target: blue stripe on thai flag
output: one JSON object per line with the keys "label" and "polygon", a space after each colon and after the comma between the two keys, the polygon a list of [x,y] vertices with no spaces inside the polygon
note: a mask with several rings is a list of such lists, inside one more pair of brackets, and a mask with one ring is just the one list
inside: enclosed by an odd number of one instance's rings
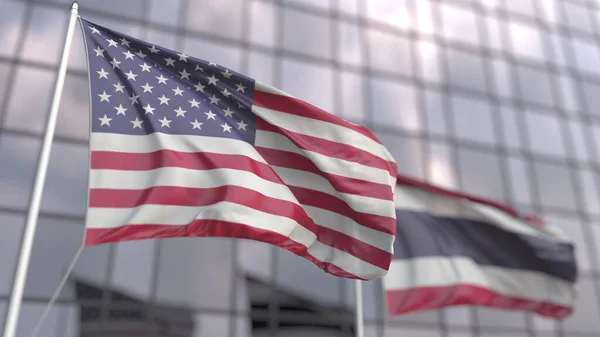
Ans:
{"label": "blue stripe on thai flag", "polygon": [[578,277],[573,244],[553,227],[536,224],[505,206],[432,187],[400,177],[395,193],[398,227],[394,249],[394,257],[388,273],[383,280],[389,316],[456,305],[478,305],[504,309],[528,311],[555,318],[563,318],[571,314],[575,295],[573,285]]}

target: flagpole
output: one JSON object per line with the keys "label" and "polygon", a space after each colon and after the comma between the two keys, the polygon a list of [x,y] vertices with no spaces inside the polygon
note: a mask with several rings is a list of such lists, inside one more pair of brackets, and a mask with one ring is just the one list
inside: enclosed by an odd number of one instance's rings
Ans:
{"label": "flagpole", "polygon": [[55,131],[59,108],[65,80],[70,49],[77,17],[78,17],[78,3],[74,2],[70,11],[70,18],[56,80],[54,94],[47,122],[42,148],[39,157],[35,181],[31,198],[16,271],[4,328],[4,337],[15,337],[16,331],[27,275],[42,197],[50,157],[51,149]]}
{"label": "flagpole", "polygon": [[355,292],[356,302],[355,319],[355,323],[356,337],[364,337],[364,328],[363,307],[362,280],[355,280]]}

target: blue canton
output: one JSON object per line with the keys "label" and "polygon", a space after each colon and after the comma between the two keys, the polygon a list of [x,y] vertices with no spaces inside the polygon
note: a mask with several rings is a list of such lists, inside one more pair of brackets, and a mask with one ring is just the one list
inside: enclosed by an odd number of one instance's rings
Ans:
{"label": "blue canton", "polygon": [[86,21],[82,20],[85,33],[88,54],[92,112],[92,132],[114,133],[132,135],[145,135],[157,132],[176,135],[195,135],[232,138],[254,144],[256,125],[256,117],[251,111],[254,93],[255,80],[212,62],[207,62],[187,55],[145,42]]}

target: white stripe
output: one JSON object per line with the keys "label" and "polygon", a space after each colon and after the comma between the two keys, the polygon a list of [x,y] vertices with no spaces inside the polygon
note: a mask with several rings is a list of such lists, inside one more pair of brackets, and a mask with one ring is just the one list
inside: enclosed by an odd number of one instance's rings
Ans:
{"label": "white stripe", "polygon": [[325,245],[317,241],[315,234],[300,225],[292,219],[285,217],[262,212],[242,205],[228,202],[220,202],[212,205],[201,207],[170,206],[156,205],[143,205],[138,207],[122,209],[114,208],[89,208],[86,220],[86,228],[115,228],[127,224],[186,225],[197,219],[205,219],[218,220],[239,223],[259,229],[271,231],[285,236],[309,248],[308,252],[320,261],[329,262],[352,274],[368,279],[376,278],[385,275],[386,271],[339,250]]}
{"label": "white stripe", "polygon": [[302,149],[298,147],[286,137],[277,133],[266,131],[258,130],[255,139],[255,146],[262,147],[299,154],[311,160],[321,171],[346,177],[363,180],[369,182],[379,183],[394,186],[395,182],[395,177],[390,176],[390,173],[386,170],[369,166],[354,162],[331,157],[318,153]]}
{"label": "white stripe", "polygon": [[254,190],[269,197],[292,202],[299,205],[298,201],[287,186],[266,180],[248,171],[222,168],[209,170],[197,170],[174,167],[165,167],[157,169],[144,171],[134,171],[99,169],[90,170],[90,188],[117,189],[142,190],[156,186],[175,186],[193,188],[213,188],[231,185],[243,187]]}
{"label": "white stripe", "polygon": [[173,167],[166,167],[159,169],[144,171],[96,170],[90,170],[90,188],[140,190],[156,186],[170,186],[194,188],[212,188],[231,185],[243,187],[254,190],[269,197],[292,202],[305,210],[307,214],[317,224],[347,235],[388,252],[392,253],[392,248],[394,236],[362,226],[350,218],[333,212],[300,204],[287,186],[264,180],[250,172],[231,169],[195,170]]}
{"label": "white stripe", "polygon": [[569,239],[559,234],[548,226],[544,227],[536,225],[515,217],[495,207],[475,202],[462,198],[455,198],[428,191],[421,188],[408,186],[396,186],[394,197],[396,209],[427,213],[432,215],[478,221],[484,222],[498,227],[506,231],[538,237],[558,242],[571,243]]}
{"label": "white stripe", "polygon": [[511,270],[506,268],[485,266],[479,265],[467,258],[461,257],[421,257],[412,259],[392,260],[388,273],[383,279],[384,290],[408,290],[421,287],[442,287],[463,284],[471,285],[489,289],[497,293],[507,296],[538,301],[547,301],[566,306],[572,306],[575,295],[572,285],[566,281],[537,272]]}
{"label": "white stripe", "polygon": [[255,90],[265,92],[267,93],[280,95],[282,96],[293,97],[295,97],[281,90],[264,83],[257,81],[255,83]]}
{"label": "white stripe", "polygon": [[395,210],[393,201],[339,192],[335,189],[327,179],[319,175],[309,172],[276,166],[272,166],[275,171],[286,185],[300,187],[325,193],[341,199],[353,209],[358,212],[391,217],[395,218]]}
{"label": "white stripe", "polygon": [[323,121],[260,107],[253,104],[252,111],[268,123],[284,129],[304,135],[311,136],[324,139],[338,143],[350,145],[371,153],[387,161],[395,161],[386,148],[372,139],[354,130],[335,124]]}
{"label": "white stripe", "polygon": [[170,150],[187,153],[202,152],[236,155],[243,155],[260,162],[265,162],[252,145],[239,140],[215,137],[187,135],[171,135],[157,132],[149,135],[128,135],[104,133],[92,133],[90,139],[90,147],[92,151],[109,151],[133,153],[149,153],[161,150]]}

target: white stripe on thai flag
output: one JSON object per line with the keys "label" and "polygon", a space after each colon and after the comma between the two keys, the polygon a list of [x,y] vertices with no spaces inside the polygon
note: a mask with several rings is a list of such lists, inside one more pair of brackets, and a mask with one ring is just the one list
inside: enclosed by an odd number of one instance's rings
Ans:
{"label": "white stripe on thai flag", "polygon": [[395,196],[395,200],[398,226],[393,259],[388,273],[383,279],[389,315],[396,315],[456,305],[477,305],[504,309],[528,311],[555,318],[563,318],[571,314],[575,295],[573,284],[578,276],[573,244],[553,227],[536,224],[506,206],[433,187],[399,176]]}
{"label": "white stripe on thai flag", "polygon": [[263,241],[282,247],[313,262],[326,271],[335,275],[349,278],[372,279],[386,274],[392,257],[395,228],[393,193],[396,176],[396,165],[392,157],[368,130],[342,120],[266,85],[256,83],[252,111],[258,116],[255,145],[232,139],[185,135],[175,135],[158,132],[144,135],[134,135],[91,132],[90,202],[87,217],[86,245],[149,238],[184,237],[231,237]]}

